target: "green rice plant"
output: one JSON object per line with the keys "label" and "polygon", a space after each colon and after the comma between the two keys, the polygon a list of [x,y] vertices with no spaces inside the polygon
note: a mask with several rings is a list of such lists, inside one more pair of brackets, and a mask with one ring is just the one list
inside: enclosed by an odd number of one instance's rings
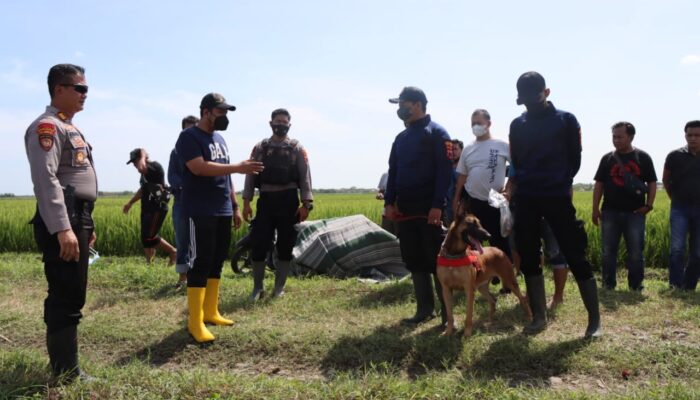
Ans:
{"label": "green rice plant", "polygon": [[[102,255],[141,255],[140,234],[140,203],[134,206],[128,215],[122,214],[122,207],[129,199],[125,196],[106,196],[98,199],[94,214],[98,241],[96,246]],[[34,198],[0,199],[0,252],[27,252],[36,251],[32,229],[29,222],[34,214],[36,205]],[[375,199],[372,193],[358,194],[315,194],[314,209],[309,216],[312,220],[362,214],[379,225],[384,202]],[[645,257],[648,267],[666,267],[669,251],[669,220],[670,202],[665,192],[660,191],[657,196],[655,208],[647,217]],[[591,223],[592,201],[592,192],[575,192],[574,200],[578,218],[584,221],[588,237],[588,256],[595,268],[599,269],[601,258],[600,229]],[[161,231],[161,236],[174,244],[174,233],[171,216],[169,212]],[[232,245],[248,232],[248,225],[244,222],[241,228],[233,232]],[[623,265],[625,256],[624,243],[620,247],[619,261]],[[256,200],[252,204],[254,213]]]}

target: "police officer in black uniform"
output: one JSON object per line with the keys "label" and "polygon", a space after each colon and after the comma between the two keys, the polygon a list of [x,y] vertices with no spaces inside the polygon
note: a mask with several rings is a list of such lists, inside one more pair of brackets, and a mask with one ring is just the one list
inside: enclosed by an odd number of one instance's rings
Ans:
{"label": "police officer in black uniform", "polygon": [[[277,235],[276,246],[278,261],[275,271],[275,282],[273,297],[279,297],[283,295],[292,256],[292,250],[296,240],[295,223],[305,221],[313,207],[313,198],[310,171],[307,153],[298,141],[287,136],[290,126],[290,113],[284,108],[273,110],[269,124],[273,132],[272,136],[255,145],[250,159],[263,162],[265,169],[258,175],[247,175],[242,196],[244,201],[243,217],[246,221],[251,222],[252,210],[250,205],[256,186],[259,190],[254,227],[251,232],[254,286],[251,296],[252,301],[258,300],[263,294],[263,284],[265,268],[265,260],[276,231]],[[299,207],[299,197],[302,203]]]}
{"label": "police officer in black uniform", "polygon": [[47,326],[47,346],[53,375],[57,378],[89,380],[93,379],[80,370],[78,360],[77,326],[82,316],[81,310],[85,303],[88,270],[89,248],[95,240],[94,225],[91,216],[97,196],[97,183],[91,148],[83,135],[72,123],[73,116],[83,109],[88,90],[84,68],[70,64],[60,64],[52,67],[48,75],[48,86],[51,102],[44,112],[28,128],[25,135],[25,146],[37,203],[37,211],[32,221],[37,245],[42,253],[46,278],[48,282],[48,295],[44,303],[44,320]]}
{"label": "police officer in black uniform", "polygon": [[538,72],[530,71],[521,75],[517,82],[517,105],[525,105],[527,111],[512,121],[509,135],[513,172],[508,190],[514,186],[515,214],[515,243],[521,258],[521,270],[525,276],[528,300],[533,314],[533,321],[523,329],[526,334],[534,334],[544,330],[547,324],[544,285],[544,279],[540,263],[541,223],[543,218],[549,224],[577,282],[583,302],[588,313],[588,325],[583,336],[590,338],[601,334],[598,296],[596,283],[590,264],[585,257],[587,238],[582,221],[576,219],[576,211],[572,202],[572,182],[580,167],[582,147],[580,126],[574,114],[556,108],[547,99],[551,90],[546,87],[544,78]]}
{"label": "police officer in black uniform", "polygon": [[452,142],[446,130],[434,121],[426,112],[427,98],[421,89],[414,87],[405,87],[397,98],[388,101],[400,105],[397,114],[407,128],[397,135],[390,152],[388,179],[385,195],[385,216],[398,222],[398,233],[402,258],[411,273],[417,305],[416,314],[401,321],[405,324],[419,324],[435,317],[433,283],[441,302],[443,325],[446,321],[446,317],[440,284],[436,274],[436,260],[445,232],[442,222],[442,213],[446,206],[446,196],[453,172],[452,165]]}

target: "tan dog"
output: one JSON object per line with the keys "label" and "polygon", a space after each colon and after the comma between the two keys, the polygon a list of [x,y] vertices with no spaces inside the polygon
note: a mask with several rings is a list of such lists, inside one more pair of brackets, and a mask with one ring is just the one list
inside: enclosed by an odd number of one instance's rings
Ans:
{"label": "tan dog", "polygon": [[477,289],[485,296],[489,303],[489,321],[492,321],[495,312],[496,298],[488,289],[488,284],[494,276],[498,276],[505,287],[511,290],[514,295],[518,297],[520,303],[527,315],[528,319],[533,318],[527,299],[520,291],[514,272],[512,263],[504,252],[495,247],[481,247],[480,241],[488,239],[490,235],[481,225],[479,220],[472,214],[458,215],[450,227],[438,257],[437,270],[437,275],[442,287],[447,317],[447,325],[443,335],[452,335],[454,331],[454,323],[452,289],[464,290],[467,302],[464,337],[468,337],[472,335],[474,298]]}

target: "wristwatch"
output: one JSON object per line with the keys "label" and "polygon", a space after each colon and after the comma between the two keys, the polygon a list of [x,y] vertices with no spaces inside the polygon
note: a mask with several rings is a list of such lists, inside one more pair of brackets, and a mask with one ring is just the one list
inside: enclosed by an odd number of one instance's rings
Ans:
{"label": "wristwatch", "polygon": [[305,208],[309,211],[312,211],[314,207],[313,205],[314,204],[310,202],[302,204],[304,205],[301,206]]}

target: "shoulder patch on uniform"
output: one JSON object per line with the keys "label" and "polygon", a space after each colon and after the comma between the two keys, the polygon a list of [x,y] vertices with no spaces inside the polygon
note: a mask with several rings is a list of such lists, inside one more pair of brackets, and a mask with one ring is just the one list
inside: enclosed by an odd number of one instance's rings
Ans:
{"label": "shoulder patch on uniform", "polygon": [[453,145],[452,141],[448,140],[445,140],[444,143],[446,153],[446,157],[450,160],[452,160],[454,156]]}
{"label": "shoulder patch on uniform", "polygon": [[54,135],[58,132],[57,131],[56,125],[50,122],[42,122],[37,125],[36,129],[36,133],[40,135]]}
{"label": "shoulder patch on uniform", "polygon": [[308,155],[305,149],[302,147],[301,149],[300,147],[300,152],[306,164],[308,164]]}
{"label": "shoulder patch on uniform", "polygon": [[45,135],[38,135],[39,144],[43,150],[48,152],[53,146],[54,141],[54,137],[53,135],[49,135],[43,134]]}

